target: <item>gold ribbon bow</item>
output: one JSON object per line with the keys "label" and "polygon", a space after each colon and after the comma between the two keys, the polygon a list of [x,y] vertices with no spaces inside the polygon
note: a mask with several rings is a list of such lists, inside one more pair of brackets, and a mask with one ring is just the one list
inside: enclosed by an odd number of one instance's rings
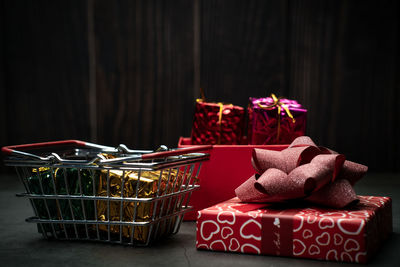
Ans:
{"label": "gold ribbon bow", "polygon": [[[221,143],[222,127],[222,116],[224,108],[224,104],[221,102],[217,102],[219,103],[215,103],[219,106],[218,119],[219,133],[217,144],[219,144]],[[205,102],[205,96],[203,88],[200,88],[201,98],[196,99],[196,102],[201,103],[201,102]],[[228,104],[228,106],[233,106],[233,104]]]}
{"label": "gold ribbon bow", "polygon": [[270,105],[265,106],[259,103],[258,104],[259,107],[263,109],[272,109],[276,107],[277,107],[278,117],[277,137],[277,143],[279,140],[280,134],[281,114],[282,108],[286,113],[290,118],[291,118],[293,123],[296,121],[286,104],[282,103],[280,100],[284,98],[282,97],[277,98],[275,94],[272,93],[271,96],[274,102]]}

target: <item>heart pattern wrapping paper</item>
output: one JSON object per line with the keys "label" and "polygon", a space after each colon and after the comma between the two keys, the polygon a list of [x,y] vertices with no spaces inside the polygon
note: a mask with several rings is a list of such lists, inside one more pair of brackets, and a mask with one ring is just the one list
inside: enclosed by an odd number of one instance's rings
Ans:
{"label": "heart pattern wrapping paper", "polygon": [[351,208],[345,209],[335,209],[323,208],[315,206],[291,208],[283,208],[261,203],[242,203],[237,197],[198,212],[196,245],[197,249],[256,254],[261,254],[307,258],[326,260],[362,263],[366,263],[392,231],[391,199],[387,197],[359,196],[359,203]]}

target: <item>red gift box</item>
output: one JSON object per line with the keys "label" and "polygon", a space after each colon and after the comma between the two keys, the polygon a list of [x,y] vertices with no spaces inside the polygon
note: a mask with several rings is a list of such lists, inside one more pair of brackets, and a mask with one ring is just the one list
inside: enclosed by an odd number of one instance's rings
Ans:
{"label": "red gift box", "polygon": [[[236,196],[234,190],[251,176],[254,172],[250,159],[254,148],[266,149],[280,151],[288,147],[285,145],[213,145],[213,149],[207,151],[210,155],[210,160],[203,163],[199,176],[200,189],[193,192],[190,200],[189,205],[193,206],[193,210],[185,214],[184,220],[195,220],[197,215],[197,211],[211,206]],[[180,137],[178,147],[187,147],[192,145],[190,138],[186,138]]]}
{"label": "red gift box", "polygon": [[360,202],[356,205],[346,209],[330,209],[313,206],[307,207],[285,208],[274,205],[262,203],[242,203],[237,197],[198,212],[196,249],[272,255],[350,262],[365,263],[369,260],[392,231],[392,216],[391,199],[387,197],[359,196]]}
{"label": "red gift box", "polygon": [[196,103],[193,123],[191,135],[192,145],[223,144],[241,144],[242,140],[245,117],[245,111],[242,107],[229,104],[206,102],[202,99],[197,99]]}

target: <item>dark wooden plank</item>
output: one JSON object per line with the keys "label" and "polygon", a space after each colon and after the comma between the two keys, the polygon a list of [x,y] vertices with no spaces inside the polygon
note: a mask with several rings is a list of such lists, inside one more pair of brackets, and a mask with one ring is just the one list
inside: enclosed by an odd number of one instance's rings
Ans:
{"label": "dark wooden plank", "polygon": [[88,121],[87,66],[87,50],[86,1],[76,1],[52,2],[46,1],[3,1],[3,29],[2,34],[5,39],[2,49],[4,63],[5,88],[1,91],[6,101],[5,114],[7,131],[5,139],[1,139],[1,145],[74,138],[81,139],[88,139],[89,135]]}
{"label": "dark wooden plank", "polygon": [[400,147],[399,135],[400,110],[396,100],[399,98],[399,88],[398,77],[400,73],[398,57],[399,47],[399,1],[365,1],[361,3],[351,2],[343,2],[347,11],[346,17],[347,21],[343,40],[342,59],[340,69],[342,76],[340,87],[334,89],[340,90],[340,101],[337,115],[339,128],[346,129],[338,131],[336,138],[339,148],[347,153],[353,158],[359,159],[369,165],[372,170],[400,170],[398,163],[400,159],[398,152]]}
{"label": "dark wooden plank", "polygon": [[308,110],[308,117],[307,132],[317,143],[328,143],[334,147],[335,143],[327,142],[327,139],[337,134],[336,124],[338,120],[336,109],[340,100],[337,96],[339,92],[337,82],[343,73],[337,68],[339,59],[336,54],[341,52],[343,39],[342,33],[346,17],[341,9],[341,3],[336,1],[290,1],[288,6],[287,23],[287,54],[286,77],[288,81],[288,95],[292,96],[300,101]]}
{"label": "dark wooden plank", "polygon": [[194,104],[193,83],[193,2],[183,0],[172,3],[165,1],[120,1],[116,2],[102,1],[96,1],[95,6],[96,70],[99,142],[116,144],[123,143],[131,147],[141,147],[152,148],[164,143],[170,146],[176,146],[179,135],[189,135]]}
{"label": "dark wooden plank", "polygon": [[[3,0],[1,0],[0,3],[0,129],[1,127],[0,134],[0,146],[7,143],[7,138],[8,132],[7,127],[6,104],[7,106],[6,92],[6,88],[5,59],[3,51],[4,51],[4,45],[6,41],[5,39],[4,10],[4,6],[5,4]],[[5,166],[2,164],[0,164],[0,173],[5,172]],[[0,160],[3,161],[3,156],[0,154]]]}
{"label": "dark wooden plank", "polygon": [[201,85],[205,90],[207,98],[216,101],[223,101],[246,106],[249,96],[264,96],[274,92],[279,95],[286,94],[285,66],[286,12],[287,7],[285,1],[253,1],[201,1]]}
{"label": "dark wooden plank", "polygon": [[89,110],[90,138],[92,142],[97,143],[98,128],[97,127],[98,123],[97,116],[97,99],[96,76],[96,54],[95,33],[94,26],[95,28],[94,13],[94,0],[87,0],[87,17],[88,33],[87,37],[88,45],[88,80]]}
{"label": "dark wooden plank", "polygon": [[398,50],[398,4],[394,1],[365,1],[361,2],[353,1],[313,1],[295,1],[290,4],[291,33],[290,50],[292,54],[289,64],[291,88],[309,109],[308,132],[318,142],[334,148],[354,160],[369,165],[372,170],[395,170],[399,157],[395,151],[399,149],[399,142],[395,130],[399,122],[399,108],[393,100],[398,94],[396,88],[396,55]]}

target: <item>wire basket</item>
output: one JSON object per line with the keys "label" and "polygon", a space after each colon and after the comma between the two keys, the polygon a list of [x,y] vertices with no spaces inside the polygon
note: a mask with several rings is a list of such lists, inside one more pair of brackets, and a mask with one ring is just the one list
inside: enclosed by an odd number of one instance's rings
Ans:
{"label": "wire basket", "polygon": [[131,150],[123,145],[115,148],[80,141],[70,140],[54,142],[3,147],[2,151],[6,154],[5,165],[14,166],[27,192],[16,195],[30,199],[35,216],[25,220],[37,224],[39,232],[47,239],[76,240],[86,240],[145,246],[162,237],[178,232],[184,213],[191,209],[188,205],[192,191],[198,189],[197,180],[202,162],[209,159],[209,155],[198,151],[209,149],[207,146],[170,150],[162,145],[157,151],[145,150]]}

